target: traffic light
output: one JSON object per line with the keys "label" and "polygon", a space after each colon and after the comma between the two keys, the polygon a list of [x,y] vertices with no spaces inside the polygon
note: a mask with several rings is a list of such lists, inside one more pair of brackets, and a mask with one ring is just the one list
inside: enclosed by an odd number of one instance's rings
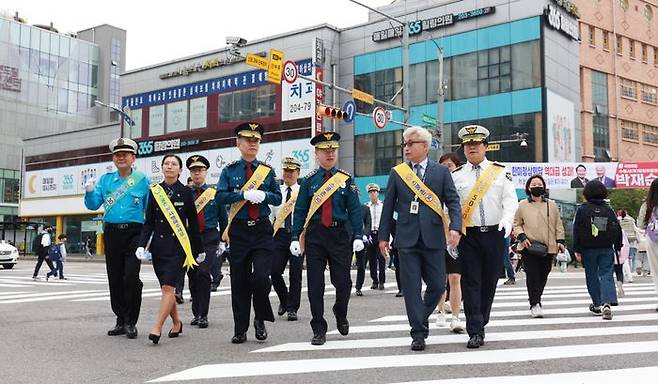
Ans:
{"label": "traffic light", "polygon": [[348,113],[338,108],[320,104],[317,109],[317,114],[321,116],[325,116],[329,118],[340,120],[344,120],[348,117]]}

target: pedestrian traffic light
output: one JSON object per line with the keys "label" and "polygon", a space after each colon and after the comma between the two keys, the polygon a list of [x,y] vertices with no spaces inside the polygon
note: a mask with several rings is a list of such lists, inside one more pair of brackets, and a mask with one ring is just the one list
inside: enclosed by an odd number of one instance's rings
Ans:
{"label": "pedestrian traffic light", "polygon": [[334,119],[343,120],[348,117],[348,113],[338,108],[320,104],[317,110],[317,114],[321,116],[325,116]]}

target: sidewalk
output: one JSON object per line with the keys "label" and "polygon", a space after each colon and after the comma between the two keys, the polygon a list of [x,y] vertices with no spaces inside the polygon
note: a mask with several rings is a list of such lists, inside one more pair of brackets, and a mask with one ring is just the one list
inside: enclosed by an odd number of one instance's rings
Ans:
{"label": "sidewalk", "polygon": [[[92,262],[105,263],[105,255],[95,255],[90,259],[86,259],[85,254],[77,253],[71,253],[73,254],[68,254],[66,258],[66,262]],[[37,261],[37,256],[33,254],[29,254],[25,256],[21,255],[20,258],[22,260],[32,260]]]}

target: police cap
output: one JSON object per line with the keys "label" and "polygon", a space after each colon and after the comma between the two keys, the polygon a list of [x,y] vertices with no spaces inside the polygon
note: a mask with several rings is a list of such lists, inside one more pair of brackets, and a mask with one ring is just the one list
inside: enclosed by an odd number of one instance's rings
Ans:
{"label": "police cap", "polygon": [[380,192],[380,187],[375,183],[369,183],[366,188],[367,190],[367,192],[376,191],[376,192]]}
{"label": "police cap", "polygon": [[282,167],[285,171],[285,169],[294,170],[299,170],[301,167],[301,162],[295,158],[293,157],[284,157],[282,161]]}
{"label": "police cap", "polygon": [[462,144],[483,142],[486,143],[490,133],[488,129],[482,126],[478,125],[469,125],[460,129],[458,133],[459,138],[462,140]]}
{"label": "police cap", "polygon": [[201,167],[206,169],[210,169],[210,164],[208,160],[208,159],[203,156],[199,155],[193,155],[186,160],[186,166],[189,170],[195,167]]}
{"label": "police cap", "polygon": [[112,140],[109,145],[109,148],[113,155],[114,154],[120,152],[130,152],[136,155],[137,151],[137,143],[129,138],[117,138],[119,139]]}
{"label": "police cap", "polygon": [[247,122],[237,126],[234,131],[237,137],[254,138],[261,139],[264,134],[264,126],[257,122]]}
{"label": "police cap", "polygon": [[331,148],[335,149],[339,148],[339,144],[340,136],[337,132],[325,132],[317,135],[311,139],[310,144],[319,149],[324,149]]}

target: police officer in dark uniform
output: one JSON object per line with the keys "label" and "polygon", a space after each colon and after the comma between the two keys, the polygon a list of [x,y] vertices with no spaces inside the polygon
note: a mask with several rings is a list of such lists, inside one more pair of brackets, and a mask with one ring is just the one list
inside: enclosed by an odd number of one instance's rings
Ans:
{"label": "police officer in dark uniform", "polygon": [[[269,295],[271,288],[270,276],[272,259],[273,239],[273,229],[269,218],[270,212],[269,205],[280,205],[282,197],[274,170],[256,159],[264,129],[260,123],[243,123],[235,128],[237,146],[242,158],[229,164],[222,170],[217,187],[217,200],[220,205],[231,205],[227,234],[231,253],[229,257],[231,276],[232,304],[234,323],[234,335],[231,342],[237,344],[246,342],[246,332],[249,327],[251,301],[253,295],[255,338],[262,341],[268,337],[264,321],[274,321]],[[250,180],[254,181],[259,180],[260,184],[257,188],[243,188]]]}
{"label": "police officer in dark uniform", "polygon": [[[325,268],[328,262],[332,284],[336,290],[336,299],[333,309],[339,333],[346,336],[349,332],[349,323],[347,319],[348,305],[352,283],[350,275],[352,252],[358,252],[364,249],[362,211],[358,196],[358,190],[350,174],[334,167],[338,156],[339,141],[340,137],[338,133],[329,132],[316,135],[311,141],[311,145],[315,146],[315,154],[320,167],[305,177],[302,182],[295,208],[291,245],[290,250],[293,255],[301,255],[300,235],[305,231],[303,240],[307,259],[307,276],[308,294],[312,316],[311,325],[314,335],[311,341],[312,345],[323,345],[326,341],[327,323],[324,317]],[[346,225],[351,225],[353,233],[348,232]]]}
{"label": "police officer in dark uniform", "polygon": [[145,209],[149,193],[149,180],[144,174],[132,168],[137,152],[137,145],[132,139],[120,138],[112,141],[109,146],[117,171],[104,174],[97,183],[94,177],[85,182],[85,206],[92,211],[104,206],[104,237],[105,257],[110,294],[111,306],[116,318],[116,326],[108,331],[109,336],[126,334],[128,338],[136,338],[138,334],[136,326],[140,310],[143,284],[139,277],[141,263],[134,257],[145,216]]}
{"label": "police officer in dark uniform", "polygon": [[208,186],[205,182],[210,163],[203,155],[193,155],[187,159],[186,166],[189,170],[191,175],[191,187],[195,200],[199,229],[206,258],[197,268],[190,268],[187,273],[191,292],[193,319],[190,325],[196,325],[200,328],[208,328],[208,315],[211,287],[211,267],[218,257],[218,249],[221,233],[226,227],[228,220],[225,206],[218,204],[217,200],[216,189]]}

